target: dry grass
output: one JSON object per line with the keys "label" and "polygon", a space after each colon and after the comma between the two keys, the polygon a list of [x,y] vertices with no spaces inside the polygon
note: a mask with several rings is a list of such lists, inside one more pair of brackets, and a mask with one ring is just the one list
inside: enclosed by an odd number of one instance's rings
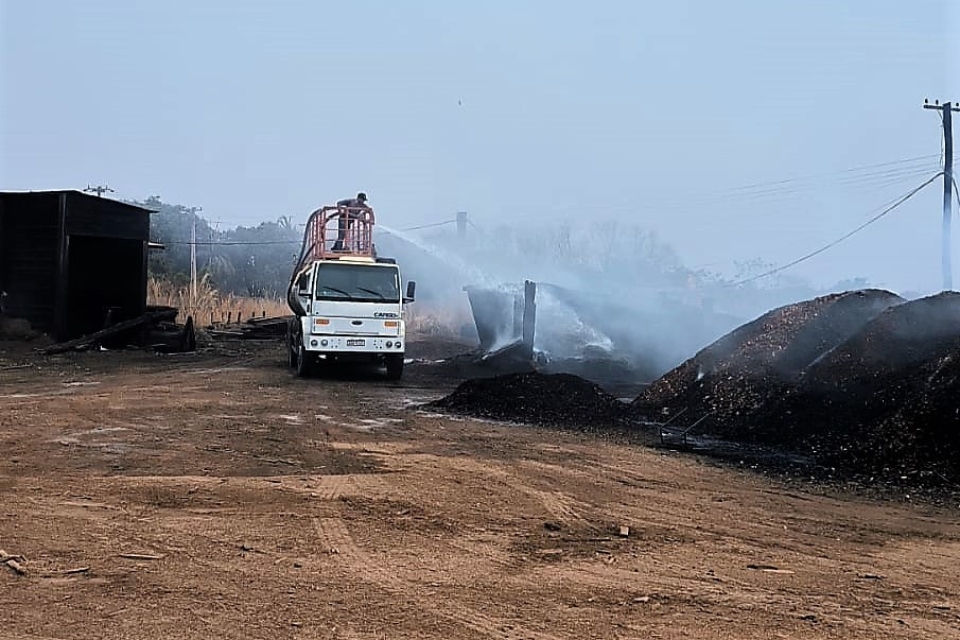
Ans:
{"label": "dry grass", "polygon": [[[236,296],[221,292],[212,287],[208,278],[204,277],[198,283],[196,299],[191,296],[190,286],[178,286],[166,281],[150,278],[148,285],[148,304],[174,307],[180,310],[178,318],[181,323],[190,315],[199,326],[217,325],[242,322],[252,317],[277,317],[291,315],[285,300]],[[416,335],[457,336],[464,325],[472,325],[472,316],[468,305],[464,303],[455,305],[417,302],[406,307],[405,313],[408,333]]]}
{"label": "dry grass", "polygon": [[169,282],[152,278],[148,281],[148,304],[175,307],[180,310],[179,321],[184,321],[188,316],[192,316],[198,325],[234,323],[254,317],[276,317],[289,315],[290,311],[285,301],[281,299],[243,297],[221,292],[212,287],[208,278],[204,277],[198,283],[196,297],[192,295],[189,286],[176,286]]}
{"label": "dry grass", "polygon": [[473,320],[469,307],[466,303],[454,305],[446,304],[416,302],[406,307],[405,316],[408,333],[416,335],[451,336],[459,336],[464,325],[473,325]]}

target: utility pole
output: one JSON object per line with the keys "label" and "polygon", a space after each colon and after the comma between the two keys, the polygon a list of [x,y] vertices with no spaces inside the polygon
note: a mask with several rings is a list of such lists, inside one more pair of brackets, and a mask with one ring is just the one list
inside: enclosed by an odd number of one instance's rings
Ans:
{"label": "utility pole", "polygon": [[197,298],[197,275],[196,252],[196,244],[197,240],[196,236],[197,212],[202,210],[202,207],[193,207],[188,210],[192,215],[191,241],[190,245],[191,249],[191,302],[195,306]]}
{"label": "utility pole", "polygon": [[946,102],[941,105],[937,99],[932,106],[925,98],[923,108],[928,109],[934,109],[941,112],[944,139],[943,206],[942,237],[942,256],[943,288],[948,291],[952,289],[951,240],[950,235],[952,210],[953,156],[952,121],[952,112],[960,112],[960,106],[955,106],[950,102]]}
{"label": "utility pole", "polygon": [[101,185],[96,187],[91,187],[88,183],[88,186],[84,190],[85,192],[96,193],[98,197],[102,197],[103,192],[108,192],[113,193],[114,191],[111,187]]}
{"label": "utility pole", "polygon": [[460,240],[464,239],[466,235],[467,221],[467,211],[458,211],[456,217],[457,233]]}
{"label": "utility pole", "polygon": [[194,216],[192,221],[191,236],[191,302],[195,305],[197,297],[197,279],[196,256],[196,216]]}

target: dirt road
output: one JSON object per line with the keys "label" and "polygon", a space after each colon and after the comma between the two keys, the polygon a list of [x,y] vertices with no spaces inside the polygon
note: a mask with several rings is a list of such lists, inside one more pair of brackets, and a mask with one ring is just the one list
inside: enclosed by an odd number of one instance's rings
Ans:
{"label": "dirt road", "polygon": [[25,576],[0,563],[0,637],[20,640],[48,638],[329,638],[362,639],[427,638],[578,638],[960,638],[960,510],[824,496],[680,455],[553,431],[461,420],[419,412],[408,405],[442,396],[454,383],[413,367],[402,384],[371,380],[298,380],[283,365],[279,346],[238,346],[232,354],[158,356],[140,353],[93,353],[38,359],[0,348],[0,550],[20,558]]}

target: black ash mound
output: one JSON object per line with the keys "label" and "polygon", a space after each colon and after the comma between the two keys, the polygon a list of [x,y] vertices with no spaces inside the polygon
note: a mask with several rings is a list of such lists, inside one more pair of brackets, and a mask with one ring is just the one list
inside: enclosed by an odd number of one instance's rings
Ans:
{"label": "black ash mound", "polygon": [[546,374],[538,372],[526,372],[465,381],[448,396],[426,406],[458,414],[488,419],[520,422],[548,426],[573,427],[585,432],[600,432],[625,426],[632,420],[629,406],[603,391],[598,385],[570,374]]}

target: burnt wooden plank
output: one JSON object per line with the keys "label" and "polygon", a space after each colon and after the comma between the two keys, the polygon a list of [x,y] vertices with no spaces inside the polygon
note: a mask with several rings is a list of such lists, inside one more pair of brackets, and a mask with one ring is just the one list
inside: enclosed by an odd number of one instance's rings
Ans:
{"label": "burnt wooden plank", "polygon": [[146,313],[135,318],[121,322],[96,332],[71,340],[53,345],[41,351],[44,355],[51,355],[77,349],[82,349],[90,347],[110,338],[141,327],[176,316],[175,309],[172,314],[168,311],[162,311]]}

